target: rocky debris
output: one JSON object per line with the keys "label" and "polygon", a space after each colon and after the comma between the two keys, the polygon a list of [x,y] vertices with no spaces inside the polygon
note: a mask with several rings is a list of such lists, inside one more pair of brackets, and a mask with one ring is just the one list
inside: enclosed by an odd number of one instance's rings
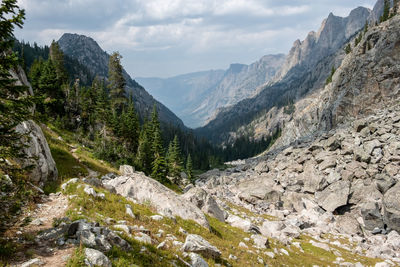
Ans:
{"label": "rocky debris", "polygon": [[191,260],[191,267],[207,267],[209,266],[205,260],[199,255],[195,253],[191,252],[193,253],[189,253],[189,256]]}
{"label": "rocky debris", "polygon": [[205,257],[208,258],[218,258],[221,256],[221,252],[215,247],[210,244],[210,243],[200,236],[198,235],[192,234],[188,234],[185,241],[181,249],[186,252],[192,252],[200,254]]}
{"label": "rocky debris", "polygon": [[155,221],[160,221],[164,219],[164,217],[160,215],[154,215],[150,216],[151,219]]}
{"label": "rocky debris", "polygon": [[181,196],[188,200],[194,204],[204,212],[216,218],[220,221],[224,222],[225,220],[224,213],[223,211],[218,205],[214,198],[203,189],[196,187],[193,188],[189,190],[184,194]]}
{"label": "rocky debris", "polygon": [[20,267],[31,267],[42,266],[46,264],[42,261],[42,260],[38,258],[33,258],[35,259],[32,259],[20,265]]}
{"label": "rocky debris", "polygon": [[132,199],[141,203],[149,203],[162,215],[168,217],[180,216],[181,218],[195,221],[204,227],[209,228],[208,222],[205,216],[201,210],[183,197],[179,196],[174,192],[161,184],[155,180],[148,177],[141,173],[135,173],[129,176],[121,176],[111,180],[103,181],[103,184],[112,187],[119,194],[127,198]]}
{"label": "rocky debris", "polygon": [[95,198],[99,198],[104,200],[105,198],[105,194],[103,193],[97,193],[95,190],[95,189],[88,185],[85,185],[84,190],[84,191],[86,194]]}
{"label": "rocky debris", "polygon": [[327,211],[332,212],[336,210],[339,207],[346,205],[348,200],[348,197],[350,193],[350,182],[348,181],[339,181],[334,183],[329,186],[324,190],[320,192],[317,192],[315,196],[317,201],[319,205]]}
{"label": "rocky debris", "polygon": [[144,233],[140,233],[142,232],[138,233],[138,235],[134,237],[134,239],[140,242],[147,244],[152,244],[153,242],[151,238],[151,237]]}
{"label": "rocky debris", "polygon": [[16,126],[16,131],[21,134],[26,134],[30,137],[20,141],[24,144],[23,152],[26,158],[22,160],[20,160],[23,167],[29,166],[33,166],[33,168],[30,172],[29,176],[30,180],[41,187],[48,181],[53,181],[57,180],[58,176],[58,171],[54,160],[51,153],[46,139],[40,127],[33,121],[29,120],[22,123]]}
{"label": "rocky debris", "polygon": [[89,248],[85,248],[84,252],[85,258],[85,263],[86,265],[91,267],[98,266],[107,267],[111,267],[112,265],[111,261],[101,252],[97,250]]}
{"label": "rocky debris", "polygon": [[386,192],[383,198],[384,216],[384,220],[386,224],[388,227],[397,231],[400,232],[400,182],[397,183],[397,184]]}
{"label": "rocky debris", "polygon": [[125,213],[132,218],[136,218],[136,217],[133,212],[132,209],[131,205],[127,204],[126,203],[125,208],[126,209]]}

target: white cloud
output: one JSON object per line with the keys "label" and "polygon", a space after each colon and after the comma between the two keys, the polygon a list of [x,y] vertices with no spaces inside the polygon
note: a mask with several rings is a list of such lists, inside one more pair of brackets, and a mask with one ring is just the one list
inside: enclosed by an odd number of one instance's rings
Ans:
{"label": "white cloud", "polygon": [[17,37],[31,42],[36,41],[40,44],[48,44],[54,39],[58,39],[65,32],[72,32],[91,36],[107,51],[121,50],[128,72],[146,76],[158,75],[163,76],[198,70],[202,68],[222,68],[233,62],[250,63],[267,53],[287,52],[295,39],[303,39],[309,31],[318,29],[322,19],[332,11],[337,15],[347,15],[351,9],[361,5],[371,7],[376,0],[294,0],[167,0],[19,0],[19,4],[26,9],[27,17],[24,29],[17,31]]}

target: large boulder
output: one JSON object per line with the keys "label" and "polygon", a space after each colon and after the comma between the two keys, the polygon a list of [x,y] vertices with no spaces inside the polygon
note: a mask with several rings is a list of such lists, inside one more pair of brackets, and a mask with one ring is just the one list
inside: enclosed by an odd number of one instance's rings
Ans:
{"label": "large boulder", "polygon": [[381,214],[380,209],[378,202],[374,201],[370,201],[372,202],[368,202],[361,204],[361,215],[362,215],[365,226],[366,229],[371,231],[376,228],[378,228],[383,229],[384,227],[383,219]]}
{"label": "large boulder", "polygon": [[36,123],[31,120],[20,123],[16,128],[16,131],[21,134],[25,134],[30,138],[22,138],[22,143],[27,146],[23,147],[23,152],[26,157],[25,159],[21,159],[17,160],[22,164],[23,167],[29,166],[33,166],[33,168],[30,172],[29,176],[31,181],[36,184],[40,186],[44,185],[49,181],[54,181],[58,179],[58,171],[54,160],[51,153],[46,139],[40,127]]}
{"label": "large boulder", "polygon": [[121,176],[111,180],[102,182],[110,188],[111,188],[124,197],[133,199],[141,203],[148,203],[154,207],[159,214],[169,217],[179,216],[180,217],[187,220],[192,220],[209,229],[209,224],[203,212],[195,205],[183,197],[179,196],[174,192],[155,180],[146,176],[142,173],[133,173],[128,176]]}
{"label": "large boulder", "polygon": [[324,210],[331,212],[335,211],[339,207],[343,206],[347,204],[350,191],[350,182],[341,180],[332,184],[322,191],[315,194],[317,202]]}
{"label": "large boulder", "polygon": [[270,177],[262,177],[258,178],[244,181],[237,185],[235,189],[238,191],[238,197],[243,201],[254,204],[258,202],[276,203],[280,201],[283,191],[282,187],[278,186],[274,183],[273,179],[267,179]]}
{"label": "large boulder", "polygon": [[184,194],[181,196],[194,204],[204,212],[218,219],[219,221],[224,222],[225,220],[224,212],[223,211],[218,205],[214,198],[203,189],[202,188],[194,187]]}
{"label": "large boulder", "polygon": [[395,230],[400,233],[400,182],[397,183],[397,184],[386,192],[383,199],[384,215],[384,221],[386,225],[390,228]]}
{"label": "large boulder", "polygon": [[208,258],[219,258],[221,255],[221,253],[216,247],[211,245],[208,241],[201,237],[201,236],[193,234],[189,234],[186,238],[185,242],[182,247],[182,250],[186,252],[192,252],[200,254],[205,257]]}
{"label": "large boulder", "polygon": [[85,248],[84,252],[85,254],[85,264],[88,266],[94,266],[111,267],[112,265],[111,261],[101,252],[97,250],[88,248]]}

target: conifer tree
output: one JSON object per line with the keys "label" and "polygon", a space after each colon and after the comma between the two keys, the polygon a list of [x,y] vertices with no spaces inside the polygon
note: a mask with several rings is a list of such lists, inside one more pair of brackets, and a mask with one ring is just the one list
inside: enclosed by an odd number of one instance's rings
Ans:
{"label": "conifer tree", "polygon": [[118,52],[114,52],[109,58],[108,73],[108,82],[109,82],[108,86],[110,94],[112,108],[114,113],[120,114],[126,102],[125,91],[126,82],[123,76],[123,69],[121,63],[122,56]]}
{"label": "conifer tree", "polygon": [[345,53],[347,54],[351,53],[352,49],[351,48],[351,44],[349,43],[345,48]]}
{"label": "conifer tree", "polygon": [[384,0],[384,7],[382,16],[380,18],[380,22],[383,22],[389,19],[390,11],[390,1],[388,0]]}
{"label": "conifer tree", "polygon": [[68,75],[64,65],[64,55],[58,44],[58,43],[53,40],[52,45],[51,43],[49,54],[49,58],[52,62],[54,66],[57,77],[58,83],[61,84],[68,82]]}
{"label": "conifer tree", "polygon": [[192,183],[194,182],[193,169],[193,163],[191,157],[191,156],[189,153],[187,158],[186,165],[186,171],[188,178]]}
{"label": "conifer tree", "polygon": [[122,124],[121,127],[121,134],[123,138],[127,144],[127,150],[128,150],[132,153],[136,152],[138,148],[139,130],[139,120],[138,116],[135,111],[133,100],[131,97],[128,103],[128,104],[121,117]]}
{"label": "conifer tree", "polygon": [[151,174],[152,168],[152,147],[150,142],[149,139],[148,131],[149,127],[149,123],[145,122],[142,127],[142,129],[140,133],[139,140],[138,148],[136,158],[136,166],[146,174],[148,175]]}
{"label": "conifer tree", "polygon": [[161,133],[159,129],[154,132],[154,135],[152,149],[154,154],[154,160],[152,164],[152,172],[151,176],[158,181],[162,183],[166,183],[167,169],[166,162],[164,156],[164,151],[162,143]]}
{"label": "conifer tree", "polygon": [[21,151],[22,147],[18,141],[22,136],[15,131],[15,126],[28,118],[30,114],[29,106],[32,106],[32,98],[26,95],[27,90],[27,86],[20,86],[15,84],[16,80],[10,75],[10,70],[18,68],[18,58],[16,54],[10,52],[13,45],[14,36],[13,31],[16,26],[22,28],[25,12],[18,7],[16,0],[3,0],[0,7],[0,16],[1,20],[0,27],[0,113],[0,175],[7,174],[13,178],[13,173],[19,169],[8,164],[5,160],[23,156]]}
{"label": "conifer tree", "polygon": [[168,163],[169,175],[176,178],[180,177],[180,174],[183,168],[182,167],[183,164],[182,161],[181,153],[178,138],[176,134],[169,148],[168,159]]}

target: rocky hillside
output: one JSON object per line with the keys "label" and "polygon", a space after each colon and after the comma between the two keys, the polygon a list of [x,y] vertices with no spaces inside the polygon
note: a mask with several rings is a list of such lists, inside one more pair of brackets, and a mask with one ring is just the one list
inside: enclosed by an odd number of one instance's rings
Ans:
{"label": "rocky hillside", "polygon": [[272,80],[282,65],[284,60],[284,55],[279,54],[277,55],[266,55],[256,62],[249,65],[241,64],[232,64],[227,71],[211,71],[188,74],[183,75],[166,79],[152,78],[138,78],[138,81],[142,83],[155,97],[161,100],[169,107],[180,116],[187,125],[191,127],[197,127],[202,126],[208,122],[216,113],[221,108],[233,105],[241,100],[253,96],[257,91],[258,87]]}
{"label": "rocky hillside", "polygon": [[339,66],[344,57],[344,46],[365,24],[371,16],[373,12],[365,8],[359,7],[351,12],[348,17],[344,18],[330,14],[326,20],[324,20],[318,32],[310,32],[307,37],[303,42],[297,40],[290,51],[280,71],[275,78],[275,83],[269,84],[263,87],[258,94],[252,98],[246,99],[231,107],[223,109],[212,121],[202,128],[197,131],[201,134],[209,137],[215,142],[220,143],[226,140],[242,126],[250,123],[258,117],[263,115],[269,111],[272,107],[282,107],[290,103],[302,98],[306,95],[323,86],[333,67]]}
{"label": "rocky hillside", "polygon": [[[58,41],[58,43],[65,54],[74,59],[78,60],[82,65],[86,66],[91,73],[93,77],[97,75],[97,76],[106,78],[108,75],[108,66],[109,56],[92,38],[81,35],[65,33]],[[143,118],[151,113],[154,103],[156,105],[160,115],[160,119],[163,123],[175,125],[179,127],[184,127],[183,122],[172,112],[166,107],[151,96],[145,89],[129,76],[129,74],[123,69],[123,74],[127,83],[127,86],[126,90],[132,92],[134,97],[135,107],[141,117]]]}

